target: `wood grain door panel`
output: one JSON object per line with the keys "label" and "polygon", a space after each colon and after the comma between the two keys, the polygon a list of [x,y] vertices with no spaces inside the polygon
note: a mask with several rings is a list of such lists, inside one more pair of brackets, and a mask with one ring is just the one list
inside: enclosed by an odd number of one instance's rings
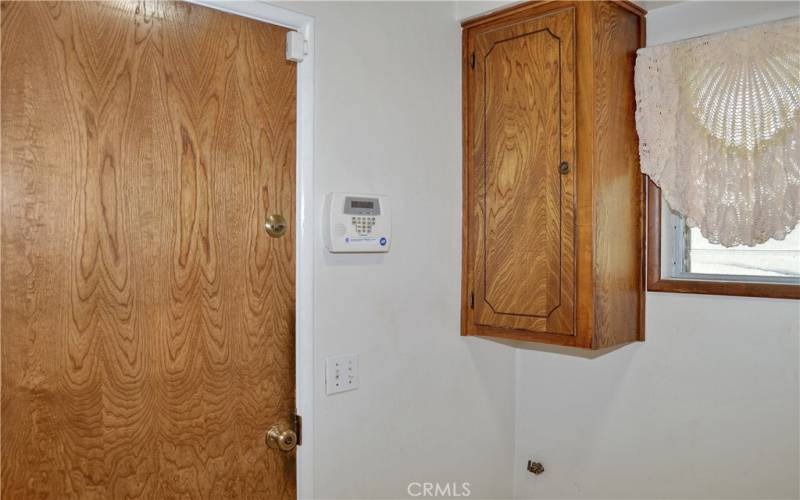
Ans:
{"label": "wood grain door panel", "polygon": [[488,30],[475,36],[474,103],[474,177],[475,181],[473,225],[474,230],[475,322],[481,325],[562,334],[574,334],[574,174],[561,175],[558,167],[563,160],[574,166],[574,130],[575,100],[574,47],[575,17],[574,8],[567,8],[530,20]]}
{"label": "wood grain door panel", "polygon": [[266,216],[276,212],[294,221],[296,69],[284,56],[285,29],[185,3],[145,1],[137,2],[2,2],[2,427],[2,498],[295,498],[294,456],[267,449],[263,437],[273,423],[291,425],[294,403],[294,227],[280,240],[268,237],[261,226]]}

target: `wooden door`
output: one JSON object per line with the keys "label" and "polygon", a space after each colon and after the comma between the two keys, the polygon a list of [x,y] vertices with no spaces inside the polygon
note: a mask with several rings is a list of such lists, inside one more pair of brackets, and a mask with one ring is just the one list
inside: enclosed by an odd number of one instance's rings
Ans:
{"label": "wooden door", "polygon": [[294,410],[294,227],[283,238],[270,238],[262,228],[266,215],[276,213],[294,221],[296,67],[285,59],[285,29],[183,3],[145,2],[2,2],[2,490],[2,498],[286,498],[295,497],[294,455],[267,449],[263,437],[272,424],[290,425]]}
{"label": "wooden door", "polygon": [[472,50],[467,77],[468,122],[467,139],[469,160],[466,172],[466,194],[467,274],[470,287],[468,317],[472,325],[574,335],[574,176],[575,152],[575,9],[569,6],[533,18],[495,23],[471,32],[466,42]]}

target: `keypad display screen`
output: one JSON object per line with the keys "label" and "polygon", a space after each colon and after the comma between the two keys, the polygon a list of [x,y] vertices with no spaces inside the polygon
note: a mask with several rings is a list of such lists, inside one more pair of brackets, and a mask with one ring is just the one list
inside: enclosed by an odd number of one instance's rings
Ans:
{"label": "keypad display screen", "polygon": [[365,216],[375,216],[380,215],[380,206],[378,198],[366,198],[352,197],[348,196],[345,200],[344,213],[348,215]]}

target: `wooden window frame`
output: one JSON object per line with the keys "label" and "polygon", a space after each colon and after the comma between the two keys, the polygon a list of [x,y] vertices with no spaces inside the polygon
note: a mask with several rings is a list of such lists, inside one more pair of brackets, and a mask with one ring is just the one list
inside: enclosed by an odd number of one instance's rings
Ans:
{"label": "wooden window frame", "polygon": [[647,287],[647,291],[660,292],[686,293],[792,299],[800,299],[800,285],[772,283],[725,281],[712,281],[697,279],[688,280],[667,278],[662,276],[661,267],[662,226],[661,215],[662,201],[660,189],[650,179],[645,176],[647,187]]}

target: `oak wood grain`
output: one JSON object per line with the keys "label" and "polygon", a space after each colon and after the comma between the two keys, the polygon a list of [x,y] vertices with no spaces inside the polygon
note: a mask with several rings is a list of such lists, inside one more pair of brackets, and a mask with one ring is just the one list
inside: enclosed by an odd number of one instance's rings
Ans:
{"label": "oak wood grain", "polygon": [[[544,342],[596,349],[643,338],[644,292],[644,226],[642,177],[638,169],[638,146],[633,119],[633,63],[636,49],[644,42],[644,11],[627,2],[593,2],[541,1],[519,4],[464,23],[464,170],[464,257],[462,287],[462,334]],[[481,295],[484,277],[480,260],[487,255],[500,261],[495,267],[503,270],[491,300],[510,308],[534,310],[547,307],[549,280],[534,262],[552,262],[548,245],[532,245],[524,250],[533,254],[507,250],[520,245],[515,239],[518,232],[532,239],[556,224],[552,211],[536,212],[542,206],[548,206],[548,192],[539,177],[524,177],[522,183],[514,176],[511,189],[497,190],[498,182],[482,172],[483,159],[482,142],[497,141],[486,149],[515,152],[520,144],[537,144],[535,151],[521,152],[511,171],[528,160],[546,155],[554,140],[537,143],[539,137],[530,131],[547,130],[547,126],[535,126],[538,115],[527,116],[527,128],[518,127],[519,119],[502,134],[490,134],[489,115],[502,112],[502,101],[490,101],[491,93],[481,92],[487,78],[480,59],[493,39],[517,29],[516,37],[532,31],[529,27],[550,22],[566,11],[571,12],[572,56],[560,58],[559,70],[571,76],[571,125],[560,124],[562,145],[567,136],[574,149],[565,157],[573,157],[568,188],[572,190],[568,220],[561,213],[562,242],[568,240],[570,246],[562,245],[562,265],[574,270],[561,284],[569,283],[570,335],[544,322],[497,319],[496,310],[487,318]],[[545,223],[534,217],[512,219],[517,233],[486,230],[484,219],[494,224],[513,213],[506,207],[512,203],[525,213],[540,214]],[[516,99],[523,102],[526,97],[540,104],[544,95],[534,85],[517,91]],[[504,150],[509,130],[514,132],[513,147]],[[546,47],[537,47],[538,58],[547,57]],[[490,252],[490,245],[502,248],[505,252]],[[499,107],[500,111],[484,112],[484,107]],[[505,248],[490,237],[507,242]],[[571,232],[568,239],[563,234],[564,228]],[[539,190],[524,186],[527,181]],[[470,55],[475,53],[475,69]],[[523,140],[517,136],[531,134]]]}
{"label": "oak wood grain", "polygon": [[474,228],[475,321],[481,325],[517,328],[538,332],[569,334],[573,333],[573,230],[574,176],[570,173],[560,174],[560,162],[574,163],[574,75],[572,61],[574,54],[574,9],[566,9],[545,17],[481,33],[475,37],[475,99],[481,103],[475,111],[474,158],[473,177],[477,185],[472,211]]}
{"label": "oak wood grain", "polygon": [[577,176],[576,231],[576,327],[577,345],[585,347],[590,347],[595,336],[595,294],[596,280],[594,271],[595,235],[594,225],[595,217],[594,197],[596,187],[592,173],[594,169],[594,119],[595,80],[593,76],[594,57],[593,36],[593,17],[590,2],[579,2],[576,7],[577,31],[580,35],[576,48],[577,100],[576,152],[578,172]]}
{"label": "oak wood grain", "polygon": [[294,410],[294,229],[284,239],[270,239],[260,226],[268,213],[280,213],[294,221],[295,66],[283,57],[285,29],[183,3],[143,2],[2,2],[2,12],[2,442],[2,497],[12,498],[294,498],[294,457],[266,449],[263,435],[272,423],[289,424]]}
{"label": "oak wood grain", "polygon": [[592,345],[601,348],[640,339],[643,335],[643,279],[644,259],[643,213],[645,196],[639,162],[638,141],[635,125],[635,95],[633,86],[636,51],[642,43],[640,16],[614,2],[593,2],[592,6],[593,36],[593,78],[594,134],[593,149],[594,221],[594,323]]}
{"label": "oak wood grain", "polygon": [[[483,256],[485,288],[484,303],[497,313],[522,316],[547,317],[558,304],[561,229],[560,224],[561,195],[559,174],[555,166],[560,161],[559,79],[559,41],[547,29],[516,35],[495,43],[485,58],[485,149],[484,170],[486,189],[484,196],[485,252]],[[514,293],[519,288],[527,293]]]}

